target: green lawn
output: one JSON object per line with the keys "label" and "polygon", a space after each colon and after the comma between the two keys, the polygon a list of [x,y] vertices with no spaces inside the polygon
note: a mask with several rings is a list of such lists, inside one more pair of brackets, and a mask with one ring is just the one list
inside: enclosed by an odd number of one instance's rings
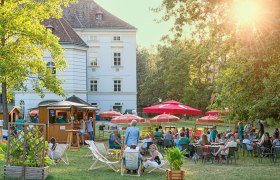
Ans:
{"label": "green lawn", "polygon": [[[216,179],[228,179],[226,180],[235,179],[262,179],[279,179],[280,175],[280,158],[276,164],[272,163],[268,158],[264,158],[262,163],[259,163],[257,157],[251,157],[243,156],[241,151],[239,151],[240,157],[237,161],[237,164],[231,164],[227,165],[226,163],[220,164],[212,164],[208,162],[204,164],[200,161],[195,164],[193,160],[186,159],[183,168],[186,172],[186,179]],[[116,173],[109,168],[103,168],[96,170],[88,171],[88,169],[92,164],[93,162],[91,158],[85,155],[89,152],[87,147],[83,147],[78,151],[68,151],[67,155],[68,154],[70,165],[68,166],[63,163],[62,162],[56,165],[52,165],[50,168],[50,173],[47,179],[50,180],[69,180],[77,180],[81,179],[85,180],[89,179],[106,180],[128,180],[133,178],[135,179],[160,180],[165,179],[165,172],[158,170],[155,171],[150,174],[146,173],[146,172],[139,177],[121,176],[120,172]],[[193,121],[182,121],[175,124],[180,127],[184,126],[192,128],[194,125]],[[101,137],[96,137],[97,141],[104,141],[106,144],[108,135],[106,133],[105,138]],[[224,131],[227,127],[226,125],[218,126],[218,132]],[[0,179],[3,178],[3,169],[4,163],[0,163],[1,168],[0,175]],[[266,128],[271,134],[273,128]]]}
{"label": "green lawn", "polygon": [[[267,158],[263,159],[263,162],[260,164],[257,157],[243,157],[240,150],[240,157],[237,161],[237,164],[231,164],[227,165],[226,163],[220,164],[212,164],[207,162],[203,165],[201,161],[195,164],[193,160],[186,159],[183,169],[186,171],[186,179],[254,179],[279,179],[280,159],[275,165]],[[88,153],[88,149],[86,147],[82,147],[80,151],[69,151],[68,154],[70,165],[68,166],[61,162],[56,165],[52,165],[50,168],[50,173],[47,179],[50,180],[64,179],[75,180],[81,179],[114,180],[119,180],[132,179],[132,177],[125,176],[121,176],[120,173],[117,173],[108,168],[102,168],[98,170],[88,171],[88,169],[93,162],[91,158],[84,156]],[[165,179],[165,172],[157,170],[150,174],[146,173],[142,174],[139,178],[137,177],[133,177],[138,179],[157,180]],[[0,177],[3,177],[3,163],[1,163],[2,170]]]}

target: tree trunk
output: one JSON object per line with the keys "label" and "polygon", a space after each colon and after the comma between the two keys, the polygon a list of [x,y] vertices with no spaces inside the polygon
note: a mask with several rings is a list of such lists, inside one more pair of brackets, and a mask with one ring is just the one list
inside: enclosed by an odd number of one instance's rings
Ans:
{"label": "tree trunk", "polygon": [[7,95],[7,89],[6,82],[3,82],[2,85],[2,97],[3,113],[3,129],[6,129],[7,131],[8,127],[8,123],[9,119],[8,114],[9,113],[8,110]]}

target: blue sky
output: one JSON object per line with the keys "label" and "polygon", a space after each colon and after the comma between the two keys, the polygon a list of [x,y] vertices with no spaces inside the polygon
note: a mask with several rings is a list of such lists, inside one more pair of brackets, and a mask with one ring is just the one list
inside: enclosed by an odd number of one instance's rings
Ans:
{"label": "blue sky", "polygon": [[159,44],[162,36],[167,34],[173,23],[169,22],[156,23],[153,19],[160,19],[161,15],[150,11],[149,8],[153,8],[159,6],[162,0],[94,0],[105,9],[114,15],[134,26],[138,29],[137,34],[137,44],[143,47],[149,47],[153,44]]}

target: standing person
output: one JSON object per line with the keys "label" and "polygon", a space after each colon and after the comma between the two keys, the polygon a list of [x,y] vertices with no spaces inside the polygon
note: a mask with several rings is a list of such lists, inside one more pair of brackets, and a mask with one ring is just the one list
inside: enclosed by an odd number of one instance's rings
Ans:
{"label": "standing person", "polygon": [[80,135],[83,146],[84,144],[84,139],[85,131],[86,125],[85,127],[85,122],[82,118],[81,122],[79,135]]}
{"label": "standing person", "polygon": [[25,123],[25,121],[21,115],[19,117],[15,122],[17,130],[17,133],[21,133],[19,132],[23,130],[23,126],[25,126],[21,123]]}
{"label": "standing person", "polygon": [[92,125],[93,120],[91,116],[87,121],[86,123],[87,131],[90,137],[90,140],[94,141],[94,131]]}
{"label": "standing person", "polygon": [[21,139],[23,133],[21,133],[24,127],[23,123],[25,123],[25,121],[21,115],[19,117],[15,122],[16,127],[17,131],[18,138]]}
{"label": "standing person", "polygon": [[242,122],[240,121],[238,124],[238,128],[237,126],[238,132],[238,136],[241,142],[242,142],[244,133],[244,130]]}
{"label": "standing person", "polygon": [[259,122],[258,121],[259,125],[258,137],[259,139],[262,138],[262,137],[264,133],[264,126],[262,122],[261,121],[260,119]]}
{"label": "standing person", "polygon": [[189,138],[190,138],[190,135],[189,128],[186,128],[186,137]]}
{"label": "standing person", "polygon": [[35,123],[39,123],[39,118],[37,114],[36,113],[33,119],[34,124]]}
{"label": "standing person", "polygon": [[249,121],[247,121],[247,123],[244,128],[244,132],[245,134],[249,134],[251,130],[251,125]]}
{"label": "standing person", "polygon": [[216,127],[217,126],[213,126],[210,132],[210,136],[209,139],[210,137],[210,142],[215,142],[217,134]]}
{"label": "standing person", "polygon": [[140,134],[139,128],[136,127],[137,123],[136,119],[131,121],[131,126],[128,128],[126,130],[124,142],[125,145],[130,147],[130,145],[135,144],[137,146],[139,140]]}

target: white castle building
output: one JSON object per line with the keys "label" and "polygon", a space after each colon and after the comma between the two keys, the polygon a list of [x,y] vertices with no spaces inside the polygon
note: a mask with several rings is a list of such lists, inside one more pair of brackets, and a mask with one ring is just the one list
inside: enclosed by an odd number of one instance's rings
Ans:
{"label": "white castle building", "polygon": [[[71,4],[68,8],[63,10],[63,18],[57,20],[52,19],[45,22],[46,28],[51,28],[54,34],[60,38],[60,43],[65,52],[65,58],[68,64],[68,68],[62,73],[57,73],[58,77],[64,79],[62,86],[67,94],[67,97],[74,95],[84,100],[93,105],[98,106],[101,112],[111,109],[116,109],[123,113],[127,109],[137,109],[136,66],[136,28],[116,17],[108,12],[92,0],[81,0],[76,4]],[[64,100],[65,98],[46,91],[44,99],[40,97],[30,89],[27,91],[15,91],[15,104],[22,107],[26,116],[29,110],[36,107],[42,103]],[[54,65],[51,58],[50,54],[46,54],[44,58],[46,61],[46,65],[50,67]]]}

